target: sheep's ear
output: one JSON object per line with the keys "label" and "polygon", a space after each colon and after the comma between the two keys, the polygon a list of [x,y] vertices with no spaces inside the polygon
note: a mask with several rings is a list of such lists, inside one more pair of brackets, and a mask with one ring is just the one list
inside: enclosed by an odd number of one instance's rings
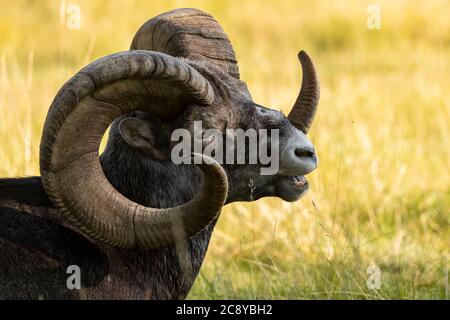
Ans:
{"label": "sheep's ear", "polygon": [[138,149],[147,153],[152,153],[155,147],[155,138],[153,133],[149,125],[145,122],[137,118],[129,117],[120,121],[119,126],[119,131],[122,137],[128,144],[134,148]]}

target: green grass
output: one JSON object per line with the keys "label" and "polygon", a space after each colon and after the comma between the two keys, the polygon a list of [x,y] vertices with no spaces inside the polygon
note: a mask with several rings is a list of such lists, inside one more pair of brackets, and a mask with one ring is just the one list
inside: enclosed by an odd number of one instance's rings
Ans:
{"label": "green grass", "polygon": [[[445,275],[449,271],[450,243],[450,90],[450,8],[446,1],[380,1],[382,30],[367,30],[367,6],[375,1],[244,1],[237,3],[229,1],[66,1],[80,5],[82,16],[82,30],[67,30],[60,25],[59,1],[0,1],[0,99],[0,176],[17,176],[38,174],[38,147],[45,114],[55,94],[64,81],[87,63],[102,56],[128,48],[134,33],[145,20],[161,12],[178,7],[197,7],[213,14],[228,33],[236,51],[242,74],[256,102],[288,112],[297,94],[300,81],[300,69],[296,56],[299,49],[306,49],[314,59],[320,72],[322,93],[320,105],[310,136],[319,152],[319,169],[310,175],[311,191],[294,205],[271,197],[249,204],[234,204],[224,209],[213,237],[204,265],[189,298],[205,298],[384,299],[450,299]],[[374,264],[381,268],[381,289],[367,289],[367,267]]]}

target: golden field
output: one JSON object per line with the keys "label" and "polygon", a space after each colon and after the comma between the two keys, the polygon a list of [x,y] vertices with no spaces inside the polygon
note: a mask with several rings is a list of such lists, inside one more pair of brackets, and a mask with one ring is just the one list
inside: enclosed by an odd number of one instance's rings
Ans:
{"label": "golden field", "polygon": [[[296,97],[301,80],[297,52],[304,48],[315,60],[321,79],[321,103],[310,135],[319,155],[319,168],[309,176],[310,192],[297,203],[287,203],[275,198],[263,199],[253,203],[229,205],[222,213],[202,269],[189,298],[224,298],[377,299],[450,299],[450,128],[450,4],[446,1],[300,1],[296,0],[278,1],[137,1],[124,0],[106,1],[66,0],[66,7],[73,3],[80,7],[81,29],[69,30],[61,13],[61,1],[18,1],[0,0],[0,177],[39,175],[38,154],[41,130],[49,105],[60,86],[80,68],[97,58],[128,48],[135,31],[148,19],[167,10],[180,7],[195,7],[211,13],[222,25],[233,43],[243,76],[256,103],[288,112]],[[376,2],[381,10],[381,30],[370,30],[367,26],[368,6]],[[370,275],[366,269],[372,265],[379,266],[381,273],[381,288],[370,289],[366,283]]]}

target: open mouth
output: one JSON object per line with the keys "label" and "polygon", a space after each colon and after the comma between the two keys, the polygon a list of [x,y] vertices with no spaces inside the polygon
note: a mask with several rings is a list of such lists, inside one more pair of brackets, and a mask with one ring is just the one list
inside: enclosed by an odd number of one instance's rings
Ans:
{"label": "open mouth", "polygon": [[303,176],[292,176],[294,186],[301,188],[303,188],[308,187],[308,183],[307,179]]}
{"label": "open mouth", "polygon": [[304,176],[300,175],[286,176],[279,175],[277,182],[275,186],[277,195],[283,199],[290,202],[299,200],[309,189],[309,184],[307,180]]}

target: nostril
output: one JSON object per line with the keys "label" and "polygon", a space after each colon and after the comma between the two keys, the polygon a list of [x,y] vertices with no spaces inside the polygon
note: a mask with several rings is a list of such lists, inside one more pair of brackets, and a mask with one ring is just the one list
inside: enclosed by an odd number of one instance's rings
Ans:
{"label": "nostril", "polygon": [[314,151],[308,148],[296,148],[295,151],[294,150],[296,156],[299,157],[315,158],[315,154]]}

